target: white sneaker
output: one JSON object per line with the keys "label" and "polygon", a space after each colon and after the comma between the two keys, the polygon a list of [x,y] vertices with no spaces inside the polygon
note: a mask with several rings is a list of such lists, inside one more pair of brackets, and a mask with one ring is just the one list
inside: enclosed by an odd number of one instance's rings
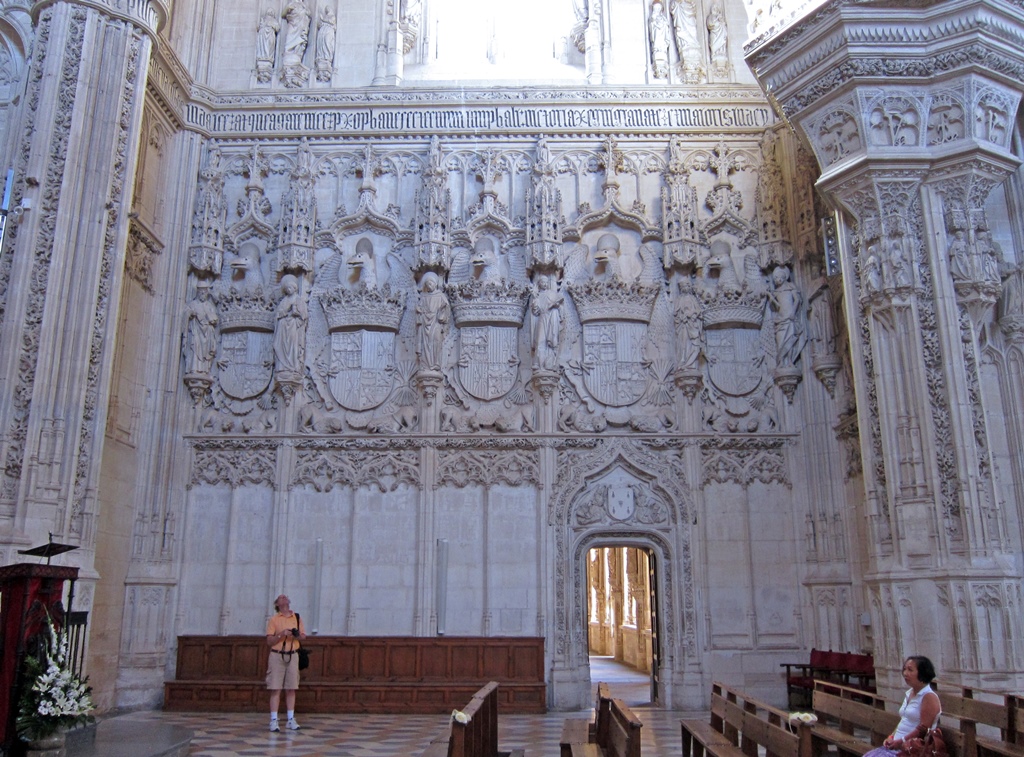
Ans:
{"label": "white sneaker", "polygon": [[280,732],[280,728],[279,725],[278,720],[275,719],[270,722],[269,728],[270,732]]}
{"label": "white sneaker", "polygon": [[293,717],[287,721],[286,727],[290,730],[300,730],[301,727]]}

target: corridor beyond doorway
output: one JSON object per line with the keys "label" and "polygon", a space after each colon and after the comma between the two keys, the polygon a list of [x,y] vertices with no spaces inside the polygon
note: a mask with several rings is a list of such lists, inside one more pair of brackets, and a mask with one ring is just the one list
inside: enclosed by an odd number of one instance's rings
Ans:
{"label": "corridor beyond doorway", "polygon": [[612,697],[623,700],[630,707],[651,705],[651,687],[649,674],[607,656],[590,655],[591,684],[591,700],[595,702],[598,682],[603,682],[609,685]]}
{"label": "corridor beyond doorway", "polygon": [[591,674],[592,694],[596,693],[596,683],[604,681],[612,685],[613,695],[631,705],[656,703],[659,652],[657,628],[657,585],[654,555],[647,549],[635,546],[612,545],[592,548],[587,552],[587,610],[588,646]]}

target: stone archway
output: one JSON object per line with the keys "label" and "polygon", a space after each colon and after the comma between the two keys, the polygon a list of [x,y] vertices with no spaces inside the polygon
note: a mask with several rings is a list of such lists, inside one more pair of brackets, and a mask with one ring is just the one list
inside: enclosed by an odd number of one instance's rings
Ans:
{"label": "stone archway", "polygon": [[665,471],[664,457],[658,465],[648,465],[650,451],[632,442],[620,440],[590,451],[584,460],[578,459],[554,497],[556,590],[551,686],[551,704],[557,709],[579,709],[590,705],[590,688],[588,631],[584,622],[587,605],[587,553],[591,548],[610,545],[631,546],[650,551],[659,569],[655,597],[659,610],[660,683],[656,698],[660,706],[674,707],[673,687],[679,682],[688,661],[696,661],[697,653],[692,563],[687,513],[690,499],[681,471]]}

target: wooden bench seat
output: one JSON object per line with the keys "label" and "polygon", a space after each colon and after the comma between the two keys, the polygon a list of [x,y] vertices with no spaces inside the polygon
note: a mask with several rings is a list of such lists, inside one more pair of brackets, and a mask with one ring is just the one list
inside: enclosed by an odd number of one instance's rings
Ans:
{"label": "wooden bench seat", "polygon": [[640,735],[642,724],[623,701],[612,697],[608,684],[598,683],[594,722],[578,718],[569,718],[564,722],[560,742],[560,757],[641,757]]}
{"label": "wooden bench seat", "polygon": [[711,714],[708,722],[690,719],[681,721],[683,757],[758,757],[762,748],[767,757],[812,757],[812,743],[810,727],[802,723],[790,725],[787,713],[758,701],[720,683],[715,683],[712,688]]}

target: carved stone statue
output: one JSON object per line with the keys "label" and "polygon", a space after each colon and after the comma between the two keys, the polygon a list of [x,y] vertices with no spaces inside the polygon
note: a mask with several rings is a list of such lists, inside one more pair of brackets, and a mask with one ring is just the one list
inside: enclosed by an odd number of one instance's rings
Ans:
{"label": "carved stone statue", "polygon": [[985,229],[979,229],[976,233],[976,246],[983,280],[994,282],[1001,280],[1000,272],[1004,262],[1001,246],[992,239],[991,232]]}
{"label": "carved stone statue", "polygon": [[439,371],[441,367],[442,349],[447,328],[451,318],[451,310],[446,296],[439,288],[440,280],[435,272],[427,272],[423,277],[419,302],[416,308],[418,333],[418,345],[417,352],[421,369],[431,371]]}
{"label": "carved stone statue", "polygon": [[693,283],[688,277],[679,282],[678,289],[679,294],[675,304],[674,317],[679,348],[679,355],[678,366],[683,371],[691,372],[697,369],[700,352],[702,332],[701,305],[699,300],[695,293],[695,288]]}
{"label": "carved stone statue", "polygon": [[882,286],[881,273],[881,265],[876,246],[871,244],[868,248],[862,274],[864,288],[870,293],[874,293],[880,291]]}
{"label": "carved stone statue", "polygon": [[333,72],[336,41],[336,31],[337,25],[335,13],[328,5],[323,5],[320,9],[317,27],[315,58],[315,64],[317,80],[321,82],[330,82]]}
{"label": "carved stone statue", "polygon": [[706,22],[712,71],[718,76],[724,76],[728,74],[729,68],[728,45],[727,39],[728,35],[725,13],[724,0],[713,0],[712,5],[707,17]]}
{"label": "carved stone statue", "polygon": [[694,81],[700,78],[699,73],[703,68],[700,41],[698,37],[696,0],[676,0],[670,5],[676,47],[684,77],[688,81]]}
{"label": "carved stone statue", "polygon": [[664,6],[660,0],[654,0],[651,5],[651,12],[649,20],[650,46],[653,77],[660,78],[667,78],[668,74],[669,52],[669,21]]}
{"label": "carved stone statue", "polygon": [[790,274],[788,268],[780,266],[773,271],[772,279],[775,286],[773,291],[769,293],[769,302],[774,314],[777,366],[786,367],[795,365],[806,342],[806,333],[803,309],[803,296],[797,288],[790,280]]}
{"label": "carved stone statue", "polygon": [[948,251],[950,262],[950,272],[954,281],[968,281],[973,279],[970,249],[963,230],[957,230],[954,235],[954,239],[949,244]]}
{"label": "carved stone statue", "polygon": [[268,8],[263,14],[258,26],[255,56],[256,60],[257,80],[262,83],[266,83],[271,80],[276,52],[277,36],[281,26],[274,10]]}
{"label": "carved stone statue", "polygon": [[557,369],[557,365],[561,323],[561,309],[565,297],[553,287],[549,276],[542,276],[538,279],[537,286],[531,305],[531,311],[535,317],[533,337],[534,357],[534,369],[553,371]]}
{"label": "carved stone statue", "polygon": [[1024,265],[1017,265],[1004,261],[1001,271],[1002,277],[1002,288],[998,311],[1000,320],[1006,317],[1024,317]]}
{"label": "carved stone statue", "polygon": [[288,274],[281,279],[282,298],[276,309],[276,327],[273,344],[277,373],[301,374],[303,369],[306,327],[308,320],[308,310],[305,300],[298,292],[298,283],[295,276]]}
{"label": "carved stone statue", "polygon": [[303,65],[302,61],[306,51],[310,26],[310,13],[304,2],[300,0],[292,0],[286,7],[282,15],[287,21],[287,27],[282,58],[282,80],[285,85],[291,87],[301,86],[305,81],[308,74],[308,68]]}
{"label": "carved stone statue", "polygon": [[186,306],[186,343],[185,350],[186,374],[209,375],[217,348],[217,337],[216,328],[219,318],[216,307],[210,296],[210,281],[200,280],[197,285],[195,298]]}
{"label": "carved stone statue", "polygon": [[900,237],[895,237],[890,240],[888,248],[889,254],[889,263],[892,274],[892,284],[896,287],[901,288],[910,286],[912,282],[911,276],[907,266],[907,261],[904,252],[903,244]]}

